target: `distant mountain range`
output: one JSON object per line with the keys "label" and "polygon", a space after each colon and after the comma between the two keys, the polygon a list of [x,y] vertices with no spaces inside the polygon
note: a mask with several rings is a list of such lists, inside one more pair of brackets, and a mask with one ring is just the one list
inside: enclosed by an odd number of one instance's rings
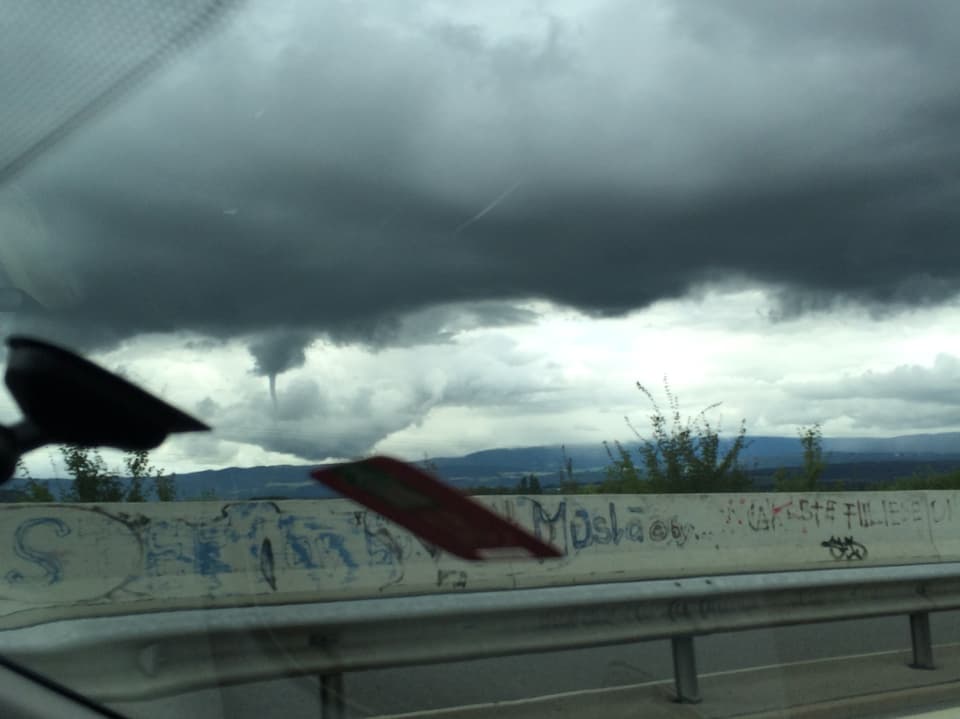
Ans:
{"label": "distant mountain range", "polygon": [[[929,469],[940,472],[960,469],[960,433],[906,435],[888,438],[824,438],[823,445],[827,465],[824,480],[843,480],[848,487],[867,486],[875,482],[887,481]],[[522,475],[536,473],[544,489],[557,486],[562,478],[565,455],[572,461],[575,474],[580,482],[592,482],[601,479],[610,460],[603,445],[575,444],[493,449],[476,452],[460,457],[438,457],[422,461],[433,467],[441,477],[462,488],[482,486],[500,487],[515,486]],[[181,474],[176,477],[179,499],[197,499],[210,494],[222,499],[281,498],[329,498],[335,494],[307,476],[313,465],[278,465],[201,471]],[[801,446],[797,437],[751,437],[741,459],[750,470],[758,489],[769,488],[774,468],[799,466],[802,462]],[[48,480],[53,491],[68,484],[67,480]],[[636,449],[636,442],[626,441],[623,446],[632,451]],[[14,480],[7,488],[16,489],[20,481]]]}

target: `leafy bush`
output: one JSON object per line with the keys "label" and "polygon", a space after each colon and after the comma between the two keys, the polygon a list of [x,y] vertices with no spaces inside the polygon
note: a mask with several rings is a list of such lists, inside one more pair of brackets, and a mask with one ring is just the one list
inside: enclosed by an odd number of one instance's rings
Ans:
{"label": "leafy bush", "polygon": [[822,443],[822,431],[818,422],[809,427],[801,427],[799,432],[801,444],[803,448],[803,464],[799,472],[790,472],[782,467],[774,475],[774,487],[776,492],[811,492],[825,489],[819,481],[827,464],[823,458]]}
{"label": "leafy bush", "polygon": [[692,419],[684,421],[680,412],[678,399],[665,379],[664,386],[668,401],[669,415],[664,413],[650,391],[639,382],[635,384],[651,404],[653,411],[651,415],[652,438],[644,438],[626,417],[627,423],[640,442],[637,459],[618,442],[614,443],[615,452],[605,443],[611,461],[604,484],[608,483],[611,488],[622,487],[634,492],[675,493],[697,493],[742,491],[751,488],[751,481],[738,458],[747,445],[745,421],[741,421],[740,429],[727,449],[722,452],[719,432],[709,420],[708,413],[718,407],[720,403],[707,406]]}

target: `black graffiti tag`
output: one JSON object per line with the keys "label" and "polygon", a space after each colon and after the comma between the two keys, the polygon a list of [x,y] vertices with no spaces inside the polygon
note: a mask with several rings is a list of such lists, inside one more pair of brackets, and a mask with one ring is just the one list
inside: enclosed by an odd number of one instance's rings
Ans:
{"label": "black graffiti tag", "polygon": [[829,540],[822,542],[821,546],[829,549],[831,556],[836,560],[864,560],[868,555],[868,549],[861,543],[856,541],[850,536],[841,538],[832,535]]}

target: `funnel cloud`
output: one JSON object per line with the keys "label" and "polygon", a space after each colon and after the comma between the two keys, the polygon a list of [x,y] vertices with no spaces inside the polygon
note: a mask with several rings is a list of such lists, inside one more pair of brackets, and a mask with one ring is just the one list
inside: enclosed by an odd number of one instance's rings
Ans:
{"label": "funnel cloud", "polygon": [[249,350],[254,359],[254,373],[268,378],[270,395],[275,409],[277,401],[276,386],[276,376],[286,371],[302,367],[306,361],[306,350],[313,338],[307,333],[294,330],[278,330],[263,334],[249,344]]}

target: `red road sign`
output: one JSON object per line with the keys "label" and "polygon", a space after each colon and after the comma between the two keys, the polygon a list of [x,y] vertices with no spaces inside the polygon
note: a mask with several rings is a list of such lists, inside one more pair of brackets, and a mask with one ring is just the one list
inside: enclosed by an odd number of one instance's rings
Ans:
{"label": "red road sign", "polygon": [[523,528],[508,521],[459,491],[417,467],[388,457],[379,456],[360,461],[314,470],[311,476],[340,493],[402,526],[424,540],[462,558],[476,560],[503,558],[553,558],[563,556],[559,550],[541,540]]}

